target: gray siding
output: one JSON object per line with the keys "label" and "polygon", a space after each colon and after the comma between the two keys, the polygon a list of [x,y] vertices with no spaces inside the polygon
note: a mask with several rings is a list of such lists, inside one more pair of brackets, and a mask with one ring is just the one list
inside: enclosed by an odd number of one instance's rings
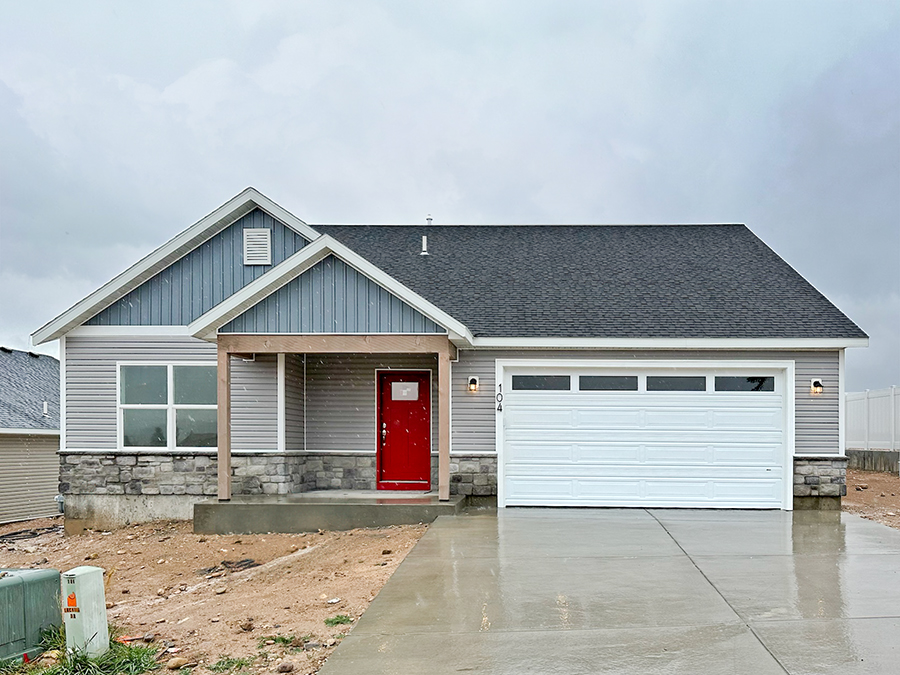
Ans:
{"label": "gray siding", "polygon": [[392,294],[336,257],[329,256],[240,315],[220,329],[221,333],[446,333],[444,329]]}
{"label": "gray siding", "polygon": [[66,352],[66,449],[93,450],[115,450],[117,446],[117,399],[116,382],[118,361],[141,361],[167,363],[190,361],[208,361],[214,365],[216,361],[216,345],[188,337],[95,338],[70,336],[65,340]]}
{"label": "gray siding", "polygon": [[[87,325],[186,325],[308,244],[306,239],[259,209],[244,216],[86,322]],[[271,228],[272,265],[243,265],[243,232],[245,228]]]}
{"label": "gray siding", "polygon": [[231,358],[232,394],[232,451],[277,451],[277,357],[273,355],[257,355],[254,361],[245,361],[240,358]]}
{"label": "gray siding", "polygon": [[[617,351],[505,350],[460,350],[458,363],[452,364],[452,413],[451,448],[454,453],[495,452],[495,359],[502,359],[660,359],[674,359],[795,360],[795,454],[840,454],[838,396],[839,353],[835,351],[819,352],[747,352],[653,351],[631,352]],[[810,380],[817,377],[824,378],[826,385],[825,394],[814,397],[809,394]],[[466,378],[473,375],[480,378],[479,392],[470,395],[466,390]]]}
{"label": "gray siding", "polygon": [[59,476],[59,460],[57,454],[59,447],[59,435],[0,435],[0,523],[4,523],[52,515],[59,511],[54,498],[57,493]]}
{"label": "gray siding", "polygon": [[375,453],[376,449],[375,427],[376,423],[376,369],[432,369],[432,451],[437,452],[437,358],[431,355],[319,355],[309,354],[307,358],[307,451],[311,453],[350,451]]}
{"label": "gray siding", "polygon": [[304,364],[302,355],[287,354],[285,358],[285,450],[289,452],[304,450],[305,440],[304,436],[305,398]]}

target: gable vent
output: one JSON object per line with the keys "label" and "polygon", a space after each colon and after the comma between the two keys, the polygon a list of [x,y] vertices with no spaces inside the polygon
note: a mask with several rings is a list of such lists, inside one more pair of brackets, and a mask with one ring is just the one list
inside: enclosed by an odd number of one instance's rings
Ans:
{"label": "gable vent", "polygon": [[243,256],[245,265],[271,265],[271,230],[267,228],[248,228],[243,230]]}

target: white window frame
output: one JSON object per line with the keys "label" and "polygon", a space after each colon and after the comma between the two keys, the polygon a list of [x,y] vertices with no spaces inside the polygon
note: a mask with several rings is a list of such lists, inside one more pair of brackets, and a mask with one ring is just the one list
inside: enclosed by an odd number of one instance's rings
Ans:
{"label": "white window frame", "polygon": [[[214,447],[176,446],[176,411],[182,409],[218,410],[218,404],[174,404],[174,368],[182,366],[216,368],[216,364],[208,361],[161,362],[155,361],[124,361],[116,364],[117,441],[118,450],[128,452],[164,453],[173,452],[203,452],[216,451]],[[123,366],[165,367],[167,371],[167,402],[163,404],[122,404],[121,399],[121,372]],[[166,410],[166,446],[124,446],[124,411],[128,409],[147,409]]]}

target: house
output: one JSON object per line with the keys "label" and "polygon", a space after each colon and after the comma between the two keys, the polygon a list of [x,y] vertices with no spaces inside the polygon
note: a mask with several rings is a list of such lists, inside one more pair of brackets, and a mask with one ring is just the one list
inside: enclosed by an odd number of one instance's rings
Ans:
{"label": "house", "polygon": [[87,522],[189,516],[196,500],[258,494],[282,496],[316,490],[413,490],[496,499],[499,508],[519,505],[726,508],[835,508],[845,491],[842,417],[844,349],[868,344],[866,334],[743,225],[589,226],[310,226],[250,187],[34,333],[34,344],[59,339],[65,393],[61,479],[68,516]]}
{"label": "house", "polygon": [[0,346],[0,524],[59,514],[56,499],[59,472],[59,406],[60,388],[58,360],[50,356],[12,349]]}

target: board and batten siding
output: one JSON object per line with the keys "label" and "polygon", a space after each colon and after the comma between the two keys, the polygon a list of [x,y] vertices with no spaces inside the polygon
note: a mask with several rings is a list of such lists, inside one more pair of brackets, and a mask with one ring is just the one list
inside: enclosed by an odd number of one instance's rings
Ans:
{"label": "board and batten siding", "polygon": [[[459,362],[452,364],[451,388],[452,392],[451,451],[455,454],[495,452],[495,415],[496,401],[495,360],[502,359],[635,360],[793,360],[795,364],[795,455],[842,454],[839,442],[839,351],[758,352],[736,351],[628,351],[516,350],[459,350]],[[810,395],[810,379],[823,378],[825,385],[825,393],[815,396]],[[479,392],[473,393],[466,392],[466,379],[471,376],[479,376]]]}
{"label": "board and batten siding", "polygon": [[296,278],[283,286],[221,328],[219,333],[261,333],[266,334],[297,333],[412,333],[445,334],[446,330],[364,275],[334,256],[328,256]]}
{"label": "board and batten siding", "polygon": [[[66,450],[112,451],[117,449],[117,362],[144,362],[164,364],[184,362],[198,362],[216,365],[216,345],[189,337],[119,337],[111,338],[70,336],[65,340],[66,356]],[[277,381],[275,360],[273,356],[259,357],[258,362],[232,358],[232,449],[237,450],[277,450]]]}
{"label": "board and batten siding", "polygon": [[306,450],[310,453],[333,452],[376,453],[376,369],[411,370],[431,370],[432,452],[437,452],[438,409],[437,404],[437,356],[426,354],[394,355],[324,355],[308,354],[306,365],[306,411],[307,427]]}
{"label": "board and batten siding", "polygon": [[[86,325],[142,326],[151,325],[186,325],[206,312],[301,249],[308,243],[306,239],[265,212],[256,209],[236,221],[87,321]],[[271,230],[271,265],[243,265],[243,232],[244,228],[266,228]]]}
{"label": "board and batten siding", "polygon": [[58,507],[54,499],[58,491],[59,473],[59,460],[57,453],[59,446],[59,435],[1,434],[0,439],[0,524],[54,515],[58,513]]}

